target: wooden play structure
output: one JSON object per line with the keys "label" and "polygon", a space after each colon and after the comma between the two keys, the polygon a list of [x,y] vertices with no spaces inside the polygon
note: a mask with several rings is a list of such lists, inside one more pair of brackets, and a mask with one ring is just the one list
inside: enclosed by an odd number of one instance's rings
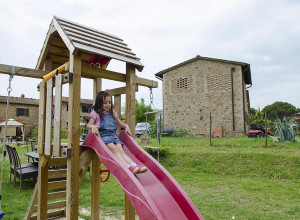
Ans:
{"label": "wooden play structure", "polygon": [[[108,91],[114,98],[114,103],[117,113],[121,116],[121,94],[126,94],[126,122],[130,127],[133,134],[135,134],[135,93],[139,85],[151,88],[158,88],[158,82],[137,77],[135,71],[142,71],[143,65],[136,56],[120,38],[58,17],[54,17],[51,23],[35,70],[19,67],[12,67],[8,65],[0,65],[0,73],[11,74],[14,68],[14,75],[43,79],[38,87],[40,92],[39,109],[39,130],[38,134],[39,174],[37,183],[35,187],[24,219],[44,219],[64,216],[68,219],[78,219],[79,207],[79,187],[83,180],[88,169],[91,164],[91,182],[92,186],[91,199],[91,219],[99,219],[100,213],[100,184],[99,177],[100,161],[92,149],[80,147],[80,104],[81,78],[93,79],[94,85],[94,101],[98,92],[102,90],[102,78],[126,83],[125,87],[113,89]],[[126,63],[126,70],[125,74],[90,66],[89,61],[91,56],[95,55],[118,60]],[[66,148],[61,143],[61,121],[62,89],[64,84],[69,84],[68,123],[68,143]],[[135,211],[129,200],[125,197],[125,219],[134,219]],[[55,88],[55,100],[52,94]],[[55,109],[53,115],[53,104]]]}

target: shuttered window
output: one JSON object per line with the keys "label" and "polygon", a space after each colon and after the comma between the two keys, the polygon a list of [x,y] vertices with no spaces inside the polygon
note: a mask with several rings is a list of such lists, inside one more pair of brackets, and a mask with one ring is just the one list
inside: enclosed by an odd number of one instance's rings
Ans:
{"label": "shuttered window", "polygon": [[28,118],[29,114],[29,109],[25,108],[17,108],[16,111],[16,116],[27,116]]}

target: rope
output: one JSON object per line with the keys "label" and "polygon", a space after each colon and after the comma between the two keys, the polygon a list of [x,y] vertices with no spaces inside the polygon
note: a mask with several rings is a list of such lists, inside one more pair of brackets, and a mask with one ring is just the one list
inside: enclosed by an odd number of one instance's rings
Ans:
{"label": "rope", "polygon": [[9,108],[10,94],[12,90],[11,85],[12,80],[15,73],[15,66],[12,66],[11,69],[11,73],[9,77],[9,85],[7,89],[8,93],[7,100],[6,117],[5,124],[4,141],[4,143],[2,149],[3,157],[3,161],[1,171],[0,189],[0,212],[1,210],[1,202],[2,188],[3,172],[3,168],[5,163],[6,151],[5,147],[6,149],[7,137],[6,139],[7,131],[8,114]]}

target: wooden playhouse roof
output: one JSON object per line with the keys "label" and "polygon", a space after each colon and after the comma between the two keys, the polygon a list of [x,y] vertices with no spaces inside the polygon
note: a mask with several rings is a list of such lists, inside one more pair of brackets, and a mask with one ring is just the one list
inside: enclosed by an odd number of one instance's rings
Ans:
{"label": "wooden playhouse roof", "polygon": [[134,64],[139,71],[142,71],[144,66],[136,56],[122,39],[116,36],[85,26],[54,16],[50,26],[35,69],[42,69],[44,62],[47,57],[51,57],[53,63],[53,67],[55,68],[69,61],[69,53],[73,54],[79,51],[82,53],[82,61],[87,62],[92,54],[102,55],[114,59]]}

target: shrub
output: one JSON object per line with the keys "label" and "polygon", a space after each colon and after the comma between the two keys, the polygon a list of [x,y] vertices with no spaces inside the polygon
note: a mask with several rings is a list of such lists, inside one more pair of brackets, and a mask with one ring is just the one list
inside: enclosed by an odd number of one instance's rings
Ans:
{"label": "shrub", "polygon": [[165,135],[165,136],[174,137],[192,137],[192,135],[185,130],[179,129],[178,130],[174,127],[165,127],[167,128],[163,128],[162,133],[166,134]]}
{"label": "shrub", "polygon": [[166,127],[162,129],[162,133],[166,134],[164,135],[167,136],[172,136],[173,132],[177,130],[176,129],[175,127]]}
{"label": "shrub", "polygon": [[292,119],[288,122],[285,115],[281,121],[278,117],[275,123],[275,133],[278,133],[279,137],[279,140],[284,142],[286,141],[290,141],[294,142],[297,131],[296,132],[294,131],[295,125],[294,127],[293,119]]}
{"label": "shrub", "polygon": [[33,129],[31,129],[29,137],[33,139],[37,139],[38,137],[38,124],[39,123],[35,124]]}

